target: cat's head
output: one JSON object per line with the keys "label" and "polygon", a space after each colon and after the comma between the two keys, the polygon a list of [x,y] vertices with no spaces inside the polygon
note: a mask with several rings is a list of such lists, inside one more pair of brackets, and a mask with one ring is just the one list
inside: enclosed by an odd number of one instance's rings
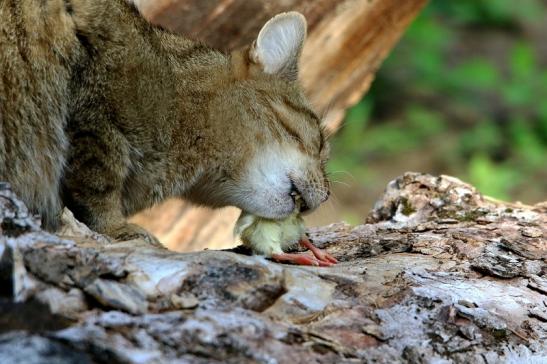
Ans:
{"label": "cat's head", "polygon": [[209,204],[221,201],[220,205],[233,205],[258,216],[280,219],[294,211],[294,194],[302,195],[304,203],[301,210],[313,210],[329,197],[329,184],[324,170],[329,151],[321,120],[312,109],[298,83],[298,62],[306,35],[306,22],[304,17],[295,11],[275,16],[264,25],[255,41],[249,46],[232,53],[230,60],[232,81],[211,105],[209,117],[219,119],[223,126],[222,138],[230,141],[230,150],[226,152],[221,175],[208,190]]}

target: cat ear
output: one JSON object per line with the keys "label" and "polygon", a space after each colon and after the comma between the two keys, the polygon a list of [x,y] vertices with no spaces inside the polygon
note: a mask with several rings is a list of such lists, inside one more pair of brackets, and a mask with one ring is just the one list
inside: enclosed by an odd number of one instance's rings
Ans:
{"label": "cat ear", "polygon": [[262,28],[257,38],[249,50],[249,59],[254,63],[260,66],[263,72],[268,74],[277,75],[285,79],[292,81],[297,80],[298,66],[298,62],[306,36],[306,21],[303,15],[297,12],[288,12],[277,15],[269,20]]}

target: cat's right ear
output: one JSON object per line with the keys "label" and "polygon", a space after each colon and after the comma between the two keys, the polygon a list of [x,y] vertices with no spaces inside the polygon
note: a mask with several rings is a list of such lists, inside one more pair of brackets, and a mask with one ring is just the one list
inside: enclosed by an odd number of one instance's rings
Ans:
{"label": "cat's right ear", "polygon": [[[262,28],[257,38],[252,45],[240,51],[233,52],[232,55],[236,71],[246,71],[245,73],[252,75],[257,70],[264,73],[278,76],[289,81],[296,81],[298,74],[298,63],[306,36],[306,21],[303,15],[297,12],[288,12],[277,15],[269,20]],[[241,69],[243,67],[247,67],[247,69]]]}

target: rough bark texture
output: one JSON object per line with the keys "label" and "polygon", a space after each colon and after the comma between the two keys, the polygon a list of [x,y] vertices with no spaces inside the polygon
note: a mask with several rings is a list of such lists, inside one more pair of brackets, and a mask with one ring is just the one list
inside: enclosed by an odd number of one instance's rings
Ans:
{"label": "rough bark texture", "polygon": [[531,206],[501,203],[484,198],[472,187],[452,177],[409,173],[391,182],[363,225],[352,227],[340,223],[309,231],[314,241],[341,262],[332,268],[286,266],[238,251],[210,251],[182,254],[147,246],[138,240],[113,244],[75,221],[66,210],[62,238],[43,232],[6,185],[0,185],[0,362],[54,363],[286,363],[545,363],[547,359],[547,203]]}
{"label": "rough bark texture", "polygon": [[[368,89],[378,68],[410,22],[425,4],[427,0],[290,0],[278,1],[256,0],[138,0],[137,4],[144,16],[152,22],[202,41],[217,48],[229,51],[252,42],[263,24],[271,17],[281,12],[295,10],[304,14],[308,22],[308,37],[302,56],[300,68],[300,78],[307,94],[318,111],[325,115],[325,120],[331,130],[335,130],[340,123],[347,108],[355,104]],[[239,212],[237,209],[225,209],[220,212],[193,209],[181,201],[171,201],[166,204],[138,216],[133,220],[156,234],[164,244],[179,251],[193,251],[207,246],[217,248],[227,246],[232,240],[231,230]]]}

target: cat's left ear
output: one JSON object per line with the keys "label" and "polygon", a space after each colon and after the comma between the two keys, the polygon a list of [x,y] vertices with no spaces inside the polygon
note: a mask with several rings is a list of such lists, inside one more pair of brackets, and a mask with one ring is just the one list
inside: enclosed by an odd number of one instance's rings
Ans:
{"label": "cat's left ear", "polygon": [[305,41],[307,24],[303,15],[297,12],[288,12],[279,14],[272,18],[264,25],[255,41],[249,50],[249,60],[259,66],[264,73],[275,75],[290,81],[296,81],[298,74],[298,61]]}

